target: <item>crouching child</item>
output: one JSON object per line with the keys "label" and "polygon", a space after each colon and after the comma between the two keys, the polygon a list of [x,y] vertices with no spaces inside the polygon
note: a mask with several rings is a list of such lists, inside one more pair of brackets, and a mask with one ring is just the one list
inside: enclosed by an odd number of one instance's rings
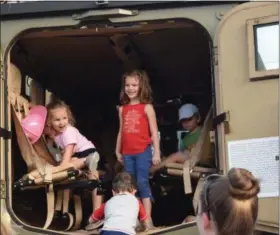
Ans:
{"label": "crouching child", "polygon": [[94,211],[89,220],[89,223],[94,223],[99,221],[103,219],[105,220],[103,227],[100,234],[103,235],[136,235],[136,229],[137,219],[139,219],[143,226],[144,230],[147,230],[147,215],[143,206],[140,200],[135,197],[136,189],[136,185],[132,177],[129,173],[123,172],[117,175],[113,181],[112,187],[113,191],[113,197],[105,203],[102,204],[101,207]]}

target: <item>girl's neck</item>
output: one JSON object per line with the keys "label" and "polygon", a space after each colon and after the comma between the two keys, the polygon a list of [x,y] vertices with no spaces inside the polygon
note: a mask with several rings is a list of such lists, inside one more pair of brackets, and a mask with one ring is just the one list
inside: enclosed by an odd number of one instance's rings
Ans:
{"label": "girl's neck", "polygon": [[140,102],[138,98],[134,98],[136,99],[131,99],[129,103],[131,105],[139,104]]}

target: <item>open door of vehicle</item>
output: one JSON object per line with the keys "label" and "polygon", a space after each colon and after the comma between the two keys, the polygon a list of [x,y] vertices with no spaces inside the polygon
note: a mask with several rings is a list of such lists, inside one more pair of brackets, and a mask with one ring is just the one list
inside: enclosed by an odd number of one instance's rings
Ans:
{"label": "open door of vehicle", "polygon": [[[218,28],[214,42],[216,87],[216,93],[217,115],[228,112],[229,118],[217,126],[219,143],[220,166],[226,173],[229,168],[236,166],[251,170],[261,181],[261,190],[259,204],[259,211],[257,228],[264,231],[277,232],[279,225],[279,156],[279,141],[278,126],[279,120],[278,115],[279,103],[278,98],[279,58],[279,2],[250,2],[236,7],[223,18]],[[265,42],[265,49],[261,46]],[[270,47],[274,48],[270,52]]]}

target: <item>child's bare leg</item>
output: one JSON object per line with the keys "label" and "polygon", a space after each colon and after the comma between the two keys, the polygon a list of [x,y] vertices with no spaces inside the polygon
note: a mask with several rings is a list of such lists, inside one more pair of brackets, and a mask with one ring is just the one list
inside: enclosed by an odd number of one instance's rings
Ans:
{"label": "child's bare leg", "polygon": [[161,162],[161,163],[157,165],[153,165],[150,170],[150,173],[154,174],[157,171],[162,168],[166,166],[167,163],[178,163],[182,164],[184,163],[186,159],[186,155],[184,153],[178,152],[173,154],[172,154]]}
{"label": "child's bare leg", "polygon": [[[102,202],[102,198],[103,199],[101,195],[97,195],[97,189],[94,189],[92,192],[92,199],[93,211],[97,209],[101,206]],[[73,164],[74,164],[76,169],[81,169],[85,167],[86,165],[88,168],[88,164],[86,163],[87,159],[85,158],[77,159],[79,158],[72,158]],[[92,170],[88,176],[88,178],[92,180],[95,179],[99,179],[99,174],[97,170],[94,170],[93,172]]]}
{"label": "child's bare leg", "polygon": [[147,216],[147,220],[148,226],[149,228],[153,227],[153,224],[151,216],[152,206],[151,199],[149,198],[143,198],[142,201],[143,201],[143,205],[145,209]]}

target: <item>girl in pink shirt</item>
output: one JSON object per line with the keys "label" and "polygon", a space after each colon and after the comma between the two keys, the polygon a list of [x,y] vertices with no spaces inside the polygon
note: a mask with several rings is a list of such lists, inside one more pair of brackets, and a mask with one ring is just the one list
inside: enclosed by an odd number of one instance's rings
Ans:
{"label": "girl in pink shirt", "polygon": [[[89,178],[94,179],[99,178],[97,168],[99,159],[99,155],[93,143],[89,141],[86,137],[81,134],[74,126],[75,121],[70,109],[64,102],[60,101],[55,101],[48,104],[47,108],[48,112],[47,125],[46,131],[51,138],[61,150],[62,154],[61,160],[58,158],[59,166],[75,165],[73,166],[77,169],[81,169],[86,167],[92,172],[89,174]],[[93,209],[99,208],[102,202],[102,197],[97,195],[97,189],[92,191],[93,203]]]}

